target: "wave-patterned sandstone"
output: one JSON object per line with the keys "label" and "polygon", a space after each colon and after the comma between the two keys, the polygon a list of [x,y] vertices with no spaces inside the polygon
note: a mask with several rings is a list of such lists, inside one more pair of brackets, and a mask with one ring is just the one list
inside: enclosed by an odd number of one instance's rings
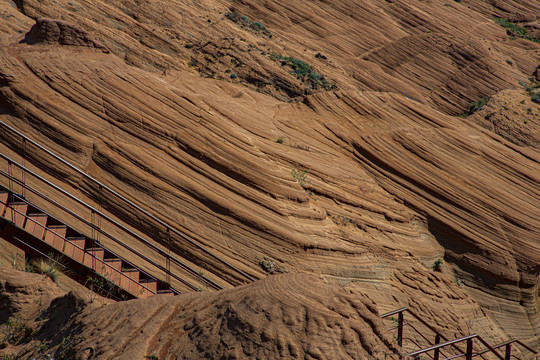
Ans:
{"label": "wave-patterned sandstone", "polygon": [[[51,3],[19,0],[0,38],[0,119],[55,151],[101,181],[191,237],[254,278],[267,277],[262,261],[272,258],[276,272],[316,274],[375,301],[380,312],[407,305],[451,337],[477,332],[494,343],[516,336],[536,348],[540,345],[539,277],[540,269],[540,163],[536,134],[540,110],[520,83],[531,85],[531,77],[540,62],[540,45],[527,39],[511,39],[491,17],[532,14],[537,17],[513,19],[534,29],[540,12],[537,2],[514,1],[492,8],[487,2],[393,1],[340,2],[310,1],[279,2],[223,1],[132,3],[128,1]],[[67,169],[58,181],[87,199],[99,198],[104,208],[122,214],[163,240],[163,229],[111,198],[100,198],[99,189]],[[64,19],[84,42],[24,42],[25,34],[35,23],[28,18]],[[179,239],[173,239],[176,253],[205,268],[226,288],[244,284],[246,279]],[[327,92],[315,88],[290,71],[290,61],[275,54],[299,58],[338,87]],[[264,24],[271,37],[228,19],[226,14],[233,11]],[[484,109],[464,119],[453,116],[467,111],[471,102],[493,95]],[[497,127],[488,121],[492,111],[509,125]],[[54,166],[30,151],[30,157],[44,168]],[[0,133],[3,143],[21,147],[17,139]],[[270,278],[263,284],[277,284],[295,276]],[[431,270],[436,259],[445,259],[441,272]],[[165,300],[155,299],[154,310],[167,305]],[[166,354],[165,346],[154,342],[155,351]]]}

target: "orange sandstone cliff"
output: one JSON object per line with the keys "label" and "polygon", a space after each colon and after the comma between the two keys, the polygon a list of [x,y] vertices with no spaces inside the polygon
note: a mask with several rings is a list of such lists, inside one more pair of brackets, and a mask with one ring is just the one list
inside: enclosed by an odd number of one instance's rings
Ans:
{"label": "orange sandstone cliff", "polygon": [[[106,1],[20,0],[0,4],[0,119],[49,148],[164,221],[188,235],[260,282],[251,283],[175,237],[174,252],[211,273],[227,290],[222,293],[202,293],[113,304],[81,306],[81,313],[57,326],[85,337],[76,345],[81,359],[99,353],[105,358],[158,354],[160,358],[197,358],[202,354],[211,358],[382,358],[396,348],[385,336],[376,314],[407,305],[451,338],[476,333],[494,343],[517,337],[536,349],[540,346],[540,151],[540,105],[533,100],[540,62],[540,4],[535,1],[306,1]],[[68,169],[54,181],[86,199],[100,199],[100,206],[142,225],[158,242],[165,237],[162,229],[113,199],[99,196],[99,190]],[[527,37],[501,26],[493,18],[504,18],[528,30]],[[52,165],[30,150],[29,159],[44,172]],[[2,144],[21,149],[19,140],[2,133]],[[474,113],[469,105],[484,98],[487,103]],[[30,359],[31,345],[14,347]],[[264,261],[271,261],[275,275],[268,276]],[[441,271],[431,269],[437,259],[443,260]],[[138,319],[129,314],[144,312]]]}

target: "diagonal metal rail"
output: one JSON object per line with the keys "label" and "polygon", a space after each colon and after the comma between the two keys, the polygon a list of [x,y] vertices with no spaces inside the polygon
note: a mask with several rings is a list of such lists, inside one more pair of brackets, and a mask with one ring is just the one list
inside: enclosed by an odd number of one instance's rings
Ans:
{"label": "diagonal metal rail", "polygon": [[[218,291],[223,287],[201,274],[179,259],[156,246],[138,234],[129,229],[125,228],[124,226],[83,201],[44,178],[11,159],[2,153],[0,153],[0,158],[9,161],[11,165],[20,168],[40,181],[73,200],[93,212],[136,239],[156,253],[168,259],[195,277],[200,279],[205,283]],[[94,230],[110,239],[127,250],[161,270],[194,290],[199,288],[171,272],[126,244],[80,216],[32,187],[25,184],[4,171],[0,169],[0,175],[7,177],[13,182],[36,195],[80,221]]]}
{"label": "diagonal metal rail", "polygon": [[[172,227],[162,220],[153,215],[141,207],[117,192],[109,187],[103,184],[97,180],[51,151],[14,128],[2,121],[0,121],[0,127],[1,127],[23,139],[25,146],[24,148],[26,153],[27,144],[31,144],[71,169],[88,180],[99,186],[99,188],[105,190],[120,200],[138,211],[156,223],[159,224],[165,228],[167,232],[173,233],[199,250],[235,272],[250,281],[255,281],[256,279],[250,275],[236,267],[210,251],[196,241],[192,239],[178,230]],[[14,150],[20,154],[20,151],[13,149]],[[26,158],[25,154],[20,155]]]}
{"label": "diagonal metal rail", "polygon": [[[533,354],[534,356],[540,353],[534,350],[519,340],[515,339],[504,342],[493,347],[479,335],[475,334],[453,340],[449,340],[445,337],[437,330],[419,316],[406,307],[404,307],[382,314],[380,318],[387,318],[394,315],[398,315],[397,325],[387,330],[398,330],[397,341],[399,346],[403,348],[404,329],[407,324],[428,342],[430,341],[424,335],[411,324],[404,321],[404,314],[406,311],[435,334],[435,344],[426,348],[415,351],[408,354],[411,358],[416,359],[422,354],[433,352],[433,360],[450,360],[456,358],[463,357],[467,360],[471,360],[475,357],[479,356],[483,358],[483,354],[492,353],[499,359],[504,360],[510,360],[512,356],[512,344],[518,344]],[[453,347],[459,353],[449,357],[442,358],[442,348]],[[484,350],[473,352],[474,345],[473,340],[477,340],[486,347]],[[466,342],[466,350],[463,350],[456,344]],[[505,347],[505,353],[504,357],[496,350]],[[446,342],[440,343],[441,339]],[[401,354],[399,358],[404,358]]]}

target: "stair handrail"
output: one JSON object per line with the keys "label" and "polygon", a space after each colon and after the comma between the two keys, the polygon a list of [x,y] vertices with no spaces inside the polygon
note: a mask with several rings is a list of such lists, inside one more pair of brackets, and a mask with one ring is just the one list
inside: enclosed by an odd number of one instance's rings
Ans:
{"label": "stair handrail", "polygon": [[[457,355],[451,358],[466,356],[466,360],[471,360],[473,357],[481,355],[487,351],[479,353],[473,353],[473,346],[472,340],[477,339],[481,342],[486,346],[488,351],[490,351],[496,355],[500,360],[507,360],[501,355],[493,348],[481,337],[477,334],[473,334],[460,338],[449,341],[410,353],[409,352],[409,356],[417,356],[421,354],[443,348],[444,347],[465,341],[467,342],[467,348],[466,352]],[[438,358],[434,359],[438,360]]]}
{"label": "stair handrail", "polygon": [[[29,244],[25,241],[19,237],[15,236],[14,239],[25,246],[31,249],[35,252],[40,254],[42,256],[49,259],[65,269],[67,269],[66,265],[63,264],[57,260],[47,254],[44,253],[38,249]],[[115,295],[116,294],[109,293],[108,295],[112,298],[117,301],[121,301],[122,299]],[[97,286],[102,290],[104,290],[101,286]],[[73,271],[73,269],[69,269],[69,271]]]}
{"label": "stair handrail", "polygon": [[[81,250],[85,253],[89,253],[87,251],[64,236],[59,234],[48,227],[32,219],[27,215],[13,208],[13,206],[0,200],[0,204],[6,205],[6,216],[8,211],[14,212],[24,217],[26,221],[30,221],[67,242],[71,245]],[[151,279],[162,283],[163,281],[158,279],[146,271],[141,269],[127,260],[117,254],[113,251],[101,245],[100,246],[105,250],[112,255],[120,259],[138,271],[150,277]],[[126,245],[126,249],[132,252],[160,270],[166,272],[162,266],[147,258],[143,255],[132,249]],[[38,210],[42,213],[54,219],[54,217],[23,198],[13,193],[14,197],[28,205]],[[147,290],[149,292],[155,294],[158,292],[155,292],[143,284],[127,275],[120,272],[122,276],[125,276]],[[72,216],[75,217],[90,226],[94,225],[67,209],[62,209]],[[169,274],[178,280],[189,286],[190,284],[195,291],[195,286],[188,283],[183,279],[178,277],[174,274]],[[115,242],[119,242],[119,240],[103,231],[99,229],[102,234],[108,237]],[[178,295],[180,292],[168,284],[169,289]],[[110,267],[110,266],[100,259],[93,257],[98,261]],[[34,188],[28,187],[26,188],[32,192],[34,192]],[[16,240],[23,242],[27,246],[31,246],[20,239]],[[4,175],[2,170],[0,170],[0,174]],[[13,215],[11,221],[13,223]],[[42,194],[35,194],[39,196]],[[41,254],[44,254],[40,251]]]}
{"label": "stair handrail", "polygon": [[[200,278],[205,282],[216,289],[222,289],[222,286],[207,278],[203,275],[198,274],[196,271],[172,255],[167,253],[139,235],[131,230],[126,228],[122,225],[85,202],[35,173],[27,168],[12,160],[4,154],[0,152],[0,157],[6,159],[16,166],[24,170],[41,181],[92,211],[137,239],[142,242],[156,252],[172,260],[179,266],[190,273]],[[95,230],[109,238],[141,258],[155,266],[162,271],[172,276],[194,290],[198,288],[159,265],[124,243],[78,215],[37,190],[23,183],[0,169],[0,174],[9,178],[16,183],[42,198],[81,221]]]}
{"label": "stair handrail", "polygon": [[[101,188],[106,190],[126,203],[139,211],[154,221],[163,226],[169,231],[174,233],[190,243],[192,245],[196,247],[236,272],[242,275],[251,281],[255,281],[256,279],[221,258],[205,248],[197,242],[189,237],[148,212],[133,202],[97,180],[43,146],[2,121],[0,121],[0,125],[24,139],[56,159],[79,174],[95,183]],[[15,151],[19,153],[21,153],[17,150]]]}
{"label": "stair handrail", "polygon": [[[385,313],[380,316],[381,318],[385,318],[393,315],[398,314],[398,326],[397,324],[398,332],[398,337],[397,341],[399,346],[403,346],[402,339],[403,341],[403,333],[404,319],[403,314],[405,311],[412,315],[416,319],[433,332],[435,333],[435,335],[447,342],[450,341],[436,329],[424,320],[419,316],[417,315],[407,307],[403,307],[398,309]],[[457,346],[458,345],[453,345],[454,348],[461,352],[464,351]],[[414,326],[410,325],[415,331],[419,332]]]}
{"label": "stair handrail", "polygon": [[[427,348],[412,352],[407,355],[412,356],[416,356],[430,351],[434,351],[434,360],[439,360],[439,351],[444,347],[451,346],[458,350],[460,354],[445,359],[448,360],[463,356],[468,356],[466,360],[472,359],[472,357],[481,356],[488,352],[493,352],[500,360],[510,360],[511,356],[511,344],[516,343],[520,345],[535,355],[539,354],[539,352],[534,350],[523,342],[517,339],[509,340],[495,346],[492,346],[480,336],[477,334],[467,336],[453,340],[449,340],[445,337],[437,330],[407,307],[403,307],[380,315],[381,318],[385,318],[399,313],[398,325],[390,329],[390,330],[398,328],[398,343],[400,347],[402,347],[404,320],[403,313],[406,311],[441,338],[446,341],[444,343],[436,344]],[[472,354],[472,339],[477,339],[486,346],[486,349]],[[463,341],[467,341],[467,351],[465,352],[459,348],[456,344]],[[496,350],[506,345],[505,357],[502,357]],[[419,332],[415,327],[409,324],[415,331]]]}
{"label": "stair handrail", "polygon": [[[506,346],[506,353],[507,359],[510,359],[510,352],[511,350],[510,345],[514,343],[518,344],[530,352],[534,355],[538,354],[538,352],[532,349],[532,348],[525,344],[521,341],[517,339],[512,339],[491,347],[493,347],[493,349],[498,349],[504,346]],[[490,349],[485,349],[478,354],[481,354],[486,352]]]}

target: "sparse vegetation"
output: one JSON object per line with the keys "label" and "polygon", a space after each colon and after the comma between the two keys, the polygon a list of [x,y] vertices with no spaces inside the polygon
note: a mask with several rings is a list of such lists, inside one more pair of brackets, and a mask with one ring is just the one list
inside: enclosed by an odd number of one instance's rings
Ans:
{"label": "sparse vegetation", "polygon": [[513,39],[519,37],[535,42],[539,42],[539,39],[534,37],[529,34],[527,29],[511,22],[505,18],[496,18],[495,21],[500,25],[507,29],[506,31],[509,36]]}
{"label": "sparse vegetation", "polygon": [[42,342],[39,346],[38,348],[38,352],[41,353],[45,353],[50,347],[50,343]]}
{"label": "sparse vegetation", "polygon": [[527,87],[525,89],[530,96],[531,96],[531,101],[540,104],[540,83],[537,83]]}
{"label": "sparse vegetation", "polygon": [[7,344],[14,345],[18,343],[25,338],[30,337],[32,331],[23,320],[22,318],[18,317],[10,317],[6,322],[6,326],[4,330],[4,338],[0,344]]}
{"label": "sparse vegetation", "polygon": [[276,142],[280,144],[283,144],[285,139],[283,139],[285,138],[281,136],[277,138]]}
{"label": "sparse vegetation", "polygon": [[69,358],[74,355],[74,347],[85,340],[84,336],[79,336],[73,337],[70,335],[67,336],[62,338],[62,340],[56,353],[58,358],[58,359],[62,359]]}
{"label": "sparse vegetation", "polygon": [[300,185],[301,187],[305,189],[306,184],[310,181],[308,180],[307,179],[307,175],[309,172],[309,170],[300,170],[292,166],[291,174],[297,181]]}
{"label": "sparse vegetation", "polygon": [[280,60],[282,66],[287,66],[291,68],[290,74],[295,75],[300,80],[314,90],[322,89],[328,91],[339,89],[336,84],[326,79],[324,75],[320,74],[309,64],[301,60],[295,58],[274,53],[270,53],[269,56],[272,60]]}
{"label": "sparse vegetation", "polygon": [[[121,291],[118,285],[113,282],[112,280],[108,279],[109,275],[106,271],[103,276],[88,277],[84,285],[88,287],[92,291],[98,293],[107,298],[115,298],[121,300],[127,300],[127,297]],[[91,297],[90,301],[92,302],[93,298]]]}
{"label": "sparse vegetation", "polygon": [[466,117],[473,114],[474,113],[482,108],[488,101],[490,97],[488,96],[482,98],[476,102],[472,103],[469,108],[468,111],[460,115],[460,117]]}
{"label": "sparse vegetation", "polygon": [[228,19],[240,25],[241,27],[251,31],[257,34],[265,36],[272,39],[272,35],[262,23],[257,21],[257,22],[250,21],[246,16],[242,16],[236,12],[230,12],[225,14]]}
{"label": "sparse vegetation", "polygon": [[441,259],[437,259],[434,263],[432,267],[433,270],[436,271],[440,271],[442,267],[442,263],[443,263]]}
{"label": "sparse vegetation", "polygon": [[62,258],[49,254],[49,258],[44,258],[34,259],[31,261],[29,271],[45,275],[55,282],[58,282],[58,278],[62,275]]}
{"label": "sparse vegetation", "polygon": [[11,253],[10,255],[11,261],[11,265],[13,269],[21,271],[26,271],[30,272],[30,265],[25,263],[27,262],[26,261],[25,256],[19,253]]}
{"label": "sparse vegetation", "polygon": [[151,355],[146,355],[145,358],[148,359],[155,360],[159,360],[159,357],[157,355],[153,354]]}

